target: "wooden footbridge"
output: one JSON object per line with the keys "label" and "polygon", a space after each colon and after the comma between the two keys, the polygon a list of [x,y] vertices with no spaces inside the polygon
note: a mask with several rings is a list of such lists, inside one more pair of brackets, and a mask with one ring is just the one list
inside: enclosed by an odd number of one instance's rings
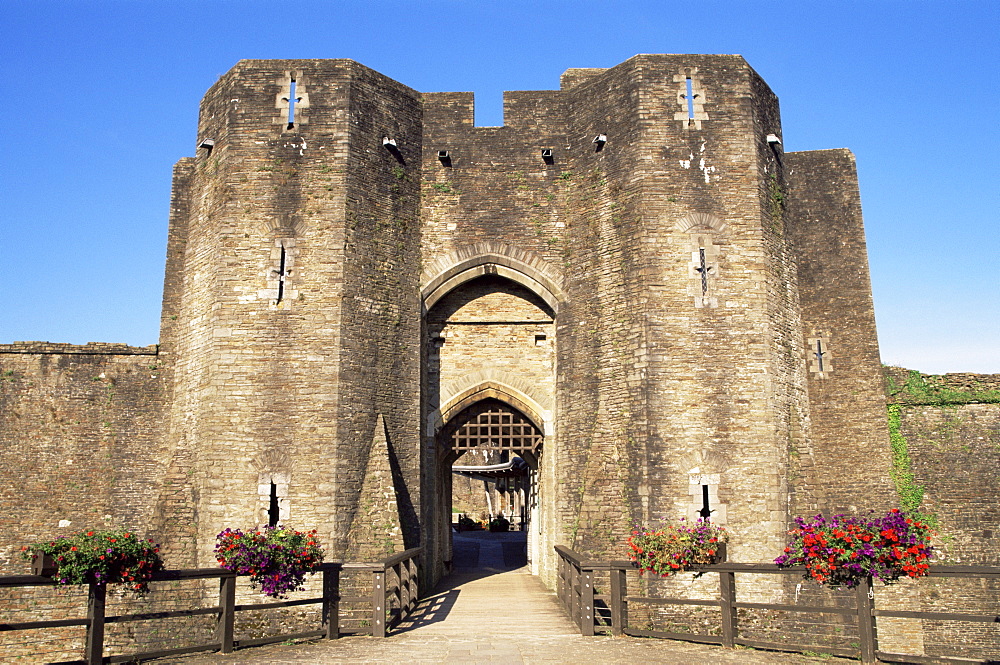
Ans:
{"label": "wooden footbridge", "polygon": [[[988,657],[959,660],[880,649],[876,624],[879,619],[950,621],[994,631],[1000,620],[997,607],[984,614],[883,607],[869,589],[840,595],[839,601],[780,604],[737,602],[736,580],[779,573],[773,566],[758,564],[716,564],[703,571],[718,575],[717,599],[642,598],[627,562],[588,561],[560,546],[559,591],[550,593],[526,568],[524,534],[474,532],[454,535],[453,572],[430,594],[420,598],[417,563],[419,550],[409,550],[377,563],[323,564],[322,596],[267,603],[236,603],[236,576],[223,570],[165,571],[156,578],[160,582],[219,579],[219,600],[216,606],[121,614],[99,586],[78,599],[88,602],[88,616],[75,618],[0,617],[0,642],[5,654],[24,654],[23,662],[150,662],[196,665],[211,663],[453,663],[457,662],[556,663],[715,662],[722,663],[830,663],[840,655],[868,662],[995,662]],[[741,634],[737,609],[835,616],[851,631],[844,646],[762,642]],[[201,618],[210,622],[212,639],[199,644],[180,639],[140,654],[123,646],[121,626],[181,618]],[[317,628],[250,639],[237,634],[237,616],[262,610],[300,609],[310,605],[318,608],[321,621]],[[712,607],[719,624],[702,632],[675,632],[630,624],[629,609],[650,606]],[[935,566],[930,575],[995,585],[1000,577],[1000,567]],[[68,643],[78,639],[66,632],[83,629],[87,635],[83,660],[60,658],[47,639],[60,632]],[[51,581],[32,576],[0,577],[0,592],[31,593],[30,587],[51,586]],[[349,579],[370,581],[361,597]],[[792,631],[782,637],[795,641],[808,638]],[[113,627],[109,640],[104,640],[107,626]]]}

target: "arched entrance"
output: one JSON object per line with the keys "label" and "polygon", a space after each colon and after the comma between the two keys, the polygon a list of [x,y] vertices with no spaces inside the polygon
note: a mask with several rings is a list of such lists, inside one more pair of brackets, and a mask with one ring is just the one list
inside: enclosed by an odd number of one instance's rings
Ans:
{"label": "arched entrance", "polygon": [[[471,520],[484,517],[490,525],[513,530],[525,536],[522,547],[529,538],[535,545],[537,509],[536,493],[538,465],[541,457],[544,436],[540,428],[523,413],[499,399],[487,397],[466,407],[452,418],[439,432],[438,441],[443,462],[442,479],[445,483],[444,494],[451,498],[449,514],[455,527],[461,532],[463,524],[455,519],[458,514]],[[530,562],[532,547],[523,552],[529,560],[509,558],[506,565],[516,567]]]}
{"label": "arched entrance", "polygon": [[528,461],[533,460],[540,451],[544,436],[538,426],[517,409],[495,398],[488,397],[471,404],[449,421],[439,434],[439,442],[456,458],[471,450],[488,450],[521,455]]}
{"label": "arched entrance", "polygon": [[[512,512],[529,532],[529,553],[539,551],[540,499],[547,488],[540,475],[546,464],[541,458],[544,442],[553,436],[556,364],[555,315],[561,294],[557,285],[538,267],[526,267],[530,261],[510,260],[491,254],[482,258],[468,257],[428,278],[422,294],[425,308],[424,325],[423,374],[424,455],[422,493],[426,561],[434,578],[446,573],[452,557],[452,467],[461,455],[479,457],[464,466],[481,467],[514,464],[517,458],[524,459],[524,483],[497,481],[493,487],[503,487],[504,494],[495,496],[508,517]],[[499,475],[500,469],[478,469],[478,479]]]}

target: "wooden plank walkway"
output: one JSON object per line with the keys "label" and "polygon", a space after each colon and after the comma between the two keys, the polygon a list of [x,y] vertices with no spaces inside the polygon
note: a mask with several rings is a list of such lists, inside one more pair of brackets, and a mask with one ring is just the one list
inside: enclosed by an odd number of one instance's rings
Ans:
{"label": "wooden plank walkway", "polygon": [[570,663],[577,665],[588,663],[626,664],[651,663],[836,663],[842,659],[752,651],[660,640],[581,636],[552,593],[523,567],[523,534],[492,534],[475,532],[455,536],[455,570],[431,597],[424,600],[411,618],[387,638],[347,637],[336,640],[252,648],[229,655],[198,655],[155,662],[194,665],[249,663],[435,663]]}

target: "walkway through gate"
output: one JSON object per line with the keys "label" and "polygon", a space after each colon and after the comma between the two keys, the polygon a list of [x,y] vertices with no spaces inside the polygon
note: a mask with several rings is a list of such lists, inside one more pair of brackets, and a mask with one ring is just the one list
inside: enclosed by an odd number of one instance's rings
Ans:
{"label": "walkway through gate", "polygon": [[455,535],[455,569],[387,639],[353,636],[306,644],[271,645],[228,655],[197,656],[161,661],[178,665],[196,665],[248,663],[390,663],[415,662],[431,664],[460,663],[556,663],[560,664],[599,663],[630,665],[640,662],[675,664],[698,662],[725,663],[807,663],[822,664],[857,662],[833,658],[812,658],[796,654],[728,650],[720,647],[662,640],[582,636],[555,597],[524,567],[516,567],[515,553],[523,544],[523,533],[491,534],[483,531]]}

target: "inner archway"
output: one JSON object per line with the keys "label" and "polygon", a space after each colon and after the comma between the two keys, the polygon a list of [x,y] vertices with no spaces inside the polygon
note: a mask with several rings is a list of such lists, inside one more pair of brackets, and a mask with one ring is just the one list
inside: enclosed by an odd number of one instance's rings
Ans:
{"label": "inner archway", "polygon": [[449,452],[457,458],[470,450],[492,451],[525,455],[533,459],[540,450],[544,437],[538,426],[519,410],[496,398],[484,398],[467,407],[449,421],[440,433],[439,439]]}
{"label": "inner archway", "polygon": [[[452,502],[453,478],[459,478],[459,484],[477,482],[480,503],[473,517],[489,519],[501,516],[517,529],[527,529],[530,554],[539,547],[538,535],[541,455],[544,441],[552,435],[555,394],[555,310],[549,293],[540,294],[533,290],[531,280],[515,280],[496,271],[472,276],[466,271],[450,290],[432,289],[434,298],[425,301],[423,373],[424,389],[423,411],[425,427],[424,480],[425,511],[424,516],[428,562],[443,575],[452,564]],[[457,462],[460,468],[456,477],[452,466]]]}
{"label": "inner archway", "polygon": [[493,547],[494,555],[501,554],[502,560],[489,564],[493,567],[519,567],[528,563],[527,540],[532,531],[536,503],[537,472],[544,436],[538,426],[516,408],[498,399],[485,398],[466,407],[444,426],[437,437],[446,469],[452,528],[452,559],[455,566],[461,568],[477,567],[457,545],[461,542],[468,550],[470,538],[481,541],[488,531],[503,542]]}

